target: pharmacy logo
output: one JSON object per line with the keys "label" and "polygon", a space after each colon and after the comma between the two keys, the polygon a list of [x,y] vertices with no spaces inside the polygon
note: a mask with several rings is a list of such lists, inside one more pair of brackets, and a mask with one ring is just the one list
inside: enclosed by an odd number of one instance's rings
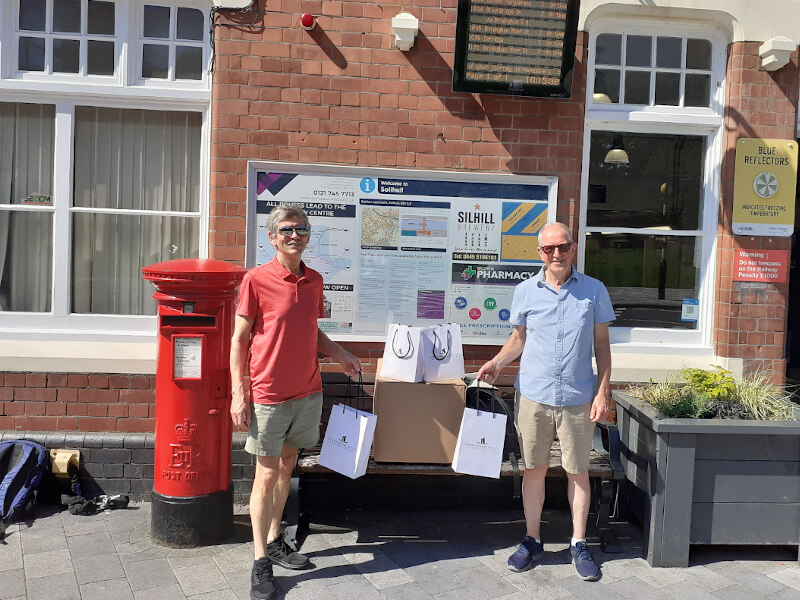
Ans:
{"label": "pharmacy logo", "polygon": [[465,281],[467,281],[474,277],[476,275],[477,271],[470,265],[465,268],[462,272],[462,276]]}

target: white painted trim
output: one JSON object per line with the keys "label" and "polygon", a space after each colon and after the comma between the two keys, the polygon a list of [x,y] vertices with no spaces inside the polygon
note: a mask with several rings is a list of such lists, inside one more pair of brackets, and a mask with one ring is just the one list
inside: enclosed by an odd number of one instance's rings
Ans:
{"label": "white painted trim", "polygon": [[73,182],[74,148],[73,142],[75,105],[69,102],[56,103],[54,156],[56,157],[53,175],[53,203],[55,210],[53,222],[53,270],[52,311],[54,315],[64,317],[69,314],[70,303],[71,263],[72,252],[63,250],[72,248],[72,232],[70,212],[73,202]]}

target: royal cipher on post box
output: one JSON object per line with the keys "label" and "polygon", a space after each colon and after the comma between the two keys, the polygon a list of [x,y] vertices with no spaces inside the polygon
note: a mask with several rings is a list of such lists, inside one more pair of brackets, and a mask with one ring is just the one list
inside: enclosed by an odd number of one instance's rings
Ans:
{"label": "royal cipher on post box", "polygon": [[189,547],[217,542],[231,534],[233,525],[233,491],[231,479],[231,441],[229,356],[237,289],[246,269],[220,261],[200,259],[178,259],[151,265],[142,269],[143,277],[155,284],[158,318],[158,356],[156,380],[156,415],[154,481],[151,509],[151,535],[157,542],[174,547]]}

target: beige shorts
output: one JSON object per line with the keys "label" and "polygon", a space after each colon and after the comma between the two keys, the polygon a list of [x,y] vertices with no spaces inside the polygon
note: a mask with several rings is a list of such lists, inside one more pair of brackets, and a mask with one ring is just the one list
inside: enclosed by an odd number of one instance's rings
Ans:
{"label": "beige shorts", "polygon": [[296,448],[308,448],[316,446],[318,442],[323,399],[322,391],[306,397],[277,404],[251,404],[251,419],[248,437],[244,449],[251,454],[262,456],[279,456],[284,446]]}
{"label": "beige shorts", "polygon": [[523,464],[527,470],[549,465],[551,445],[556,436],[560,441],[562,466],[567,473],[578,474],[588,471],[589,467],[595,424],[590,419],[591,402],[572,407],[555,407],[538,403],[517,392],[515,398],[515,424],[519,440]]}

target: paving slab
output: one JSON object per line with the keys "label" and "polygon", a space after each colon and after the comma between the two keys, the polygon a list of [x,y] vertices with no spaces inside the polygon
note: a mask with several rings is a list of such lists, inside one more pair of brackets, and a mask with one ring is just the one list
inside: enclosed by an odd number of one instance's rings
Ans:
{"label": "paving slab", "polygon": [[[505,565],[525,529],[521,509],[492,511],[347,511],[313,514],[303,549],[315,567],[305,571],[274,570],[279,600],[555,600],[800,600],[800,571],[796,547],[693,547],[690,568],[652,568],[646,563],[643,537],[635,526],[619,522],[613,525],[625,548],[622,554],[603,554],[596,538],[589,537],[589,546],[603,569],[602,580],[591,583],[578,580],[568,554],[570,521],[566,511],[545,511],[542,528],[546,551],[544,557],[526,573],[512,573]],[[155,544],[149,536],[150,504],[143,503],[86,517],[50,510],[25,523],[12,525],[0,550],[0,600],[248,600],[253,554],[252,541],[248,537],[246,507],[236,507],[236,535],[225,543],[192,549],[173,549]]]}

